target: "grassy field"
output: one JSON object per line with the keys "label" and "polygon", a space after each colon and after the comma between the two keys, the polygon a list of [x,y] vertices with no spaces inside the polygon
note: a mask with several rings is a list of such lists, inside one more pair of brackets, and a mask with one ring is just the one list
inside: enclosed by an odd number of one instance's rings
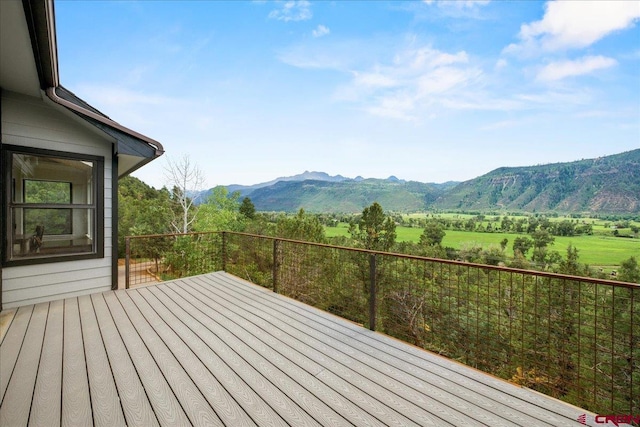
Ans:
{"label": "grassy field", "polygon": [[[566,220],[577,221],[582,224],[591,224],[593,228],[593,233],[610,236],[612,232],[611,226],[615,223],[615,221],[596,218],[589,218],[587,217],[578,219],[566,216],[549,217],[550,222],[554,223]],[[423,218],[432,217],[453,220],[459,220],[464,221],[477,217],[477,215],[456,213],[440,213],[436,214],[417,213],[413,214],[404,215],[404,218],[425,219]],[[494,227],[499,226],[502,217],[499,215],[486,214],[483,221],[479,223],[485,228],[489,223]],[[515,221],[530,218],[525,215],[507,215]],[[619,230],[622,235],[632,235],[632,231],[628,228]],[[636,221],[629,221],[629,225],[634,225],[640,227],[640,222]],[[494,220],[498,217],[498,221]]]}
{"label": "grassy field", "polygon": [[[621,238],[612,236],[609,231],[609,235],[599,234],[568,237],[555,237],[555,243],[549,248],[565,256],[567,247],[571,244],[578,249],[579,259],[581,263],[596,267],[615,268],[623,261],[634,255],[640,261],[640,239]],[[512,246],[515,238],[524,235],[512,233],[493,233],[446,230],[446,234],[441,245],[459,249],[465,245],[476,243],[484,247],[491,245],[499,245],[504,238],[508,239],[507,253],[512,256]],[[397,241],[418,242],[423,230],[419,228],[397,227]],[[325,227],[326,237],[343,236],[348,236],[348,224],[339,224],[339,227]]]}

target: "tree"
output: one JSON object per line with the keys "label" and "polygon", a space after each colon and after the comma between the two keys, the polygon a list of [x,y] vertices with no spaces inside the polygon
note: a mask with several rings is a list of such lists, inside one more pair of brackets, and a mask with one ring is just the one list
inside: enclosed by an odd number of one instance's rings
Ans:
{"label": "tree", "polygon": [[242,231],[245,217],[240,214],[239,209],[240,205],[239,201],[240,193],[236,191],[229,195],[227,188],[223,186],[217,186],[212,191],[205,203],[200,205],[198,209],[198,216],[194,227],[199,231]]}
{"label": "tree", "polygon": [[544,263],[547,255],[547,246],[552,245],[555,240],[547,230],[543,228],[541,228],[531,233],[533,241],[534,252],[532,258],[533,262]]}
{"label": "tree", "polygon": [[435,220],[429,220],[426,225],[422,234],[420,237],[420,245],[425,246],[429,246],[440,245],[446,233],[445,233],[443,225],[439,221]]}
{"label": "tree", "polygon": [[350,224],[349,232],[354,240],[366,249],[382,251],[389,251],[394,244],[396,238],[395,223],[391,218],[384,214],[383,210],[380,204],[374,202],[371,206],[367,207],[363,210],[361,218],[357,224]]}
{"label": "tree", "polygon": [[493,244],[487,248],[482,251],[482,262],[489,265],[500,265],[505,263],[506,259],[505,253],[501,247],[497,245]]}
{"label": "tree", "polygon": [[513,244],[513,251],[515,257],[518,253],[525,257],[528,251],[533,245],[533,241],[526,237],[515,237]]}
{"label": "tree", "polygon": [[165,177],[172,190],[172,199],[178,208],[176,214],[171,223],[173,230],[178,233],[185,233],[189,232],[193,223],[195,222],[197,214],[196,202],[198,198],[198,193],[204,185],[205,180],[203,174],[196,164],[192,163],[188,155],[184,155],[179,161],[173,161],[167,157],[167,165],[165,168]]}
{"label": "tree", "polygon": [[170,195],[167,189],[156,190],[135,177],[128,176],[118,181],[118,252],[123,255],[125,251],[125,236],[151,234],[163,234],[171,232],[169,225],[172,217]]}
{"label": "tree", "polygon": [[557,235],[562,236],[571,236],[575,235],[576,231],[575,223],[569,220],[564,220],[556,224],[555,230]]}
{"label": "tree", "polygon": [[318,217],[314,215],[305,214],[305,210],[301,208],[296,216],[292,217],[287,216],[283,216],[278,219],[276,226],[276,236],[296,240],[324,243],[326,242],[324,228]]}
{"label": "tree", "polygon": [[567,252],[566,259],[560,261],[559,266],[559,272],[564,274],[575,275],[580,275],[581,264],[579,262],[578,249],[574,247],[570,244],[567,248]]}
{"label": "tree", "polygon": [[638,261],[633,256],[628,259],[622,262],[618,274],[617,279],[621,281],[632,283],[636,283],[640,284],[640,265],[638,265]]}
{"label": "tree", "polygon": [[245,197],[242,201],[239,210],[239,212],[247,218],[250,219],[254,219],[256,210],[254,205],[249,197]]}
{"label": "tree", "polygon": [[509,217],[505,215],[502,219],[501,226],[502,231],[507,232],[510,230],[514,223],[514,221]]}

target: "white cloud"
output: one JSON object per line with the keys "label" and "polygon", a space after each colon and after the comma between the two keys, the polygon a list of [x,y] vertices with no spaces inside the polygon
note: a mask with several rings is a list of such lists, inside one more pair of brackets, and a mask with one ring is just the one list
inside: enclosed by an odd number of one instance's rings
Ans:
{"label": "white cloud", "polygon": [[396,55],[393,62],[397,65],[405,66],[412,70],[420,70],[425,68],[436,68],[436,67],[468,62],[468,56],[466,52],[462,51],[455,54],[451,54],[443,52],[428,47],[424,47],[419,49],[412,49],[403,51]]}
{"label": "white cloud", "polygon": [[569,60],[549,63],[537,74],[537,79],[543,81],[555,81],[570,77],[588,74],[594,71],[615,66],[618,63],[614,59],[602,56],[586,56],[576,60]]}
{"label": "white cloud", "polygon": [[459,9],[472,8],[479,6],[484,6],[490,3],[490,0],[441,0],[438,4],[445,5],[455,7]]}
{"label": "white cloud", "polygon": [[[458,9],[473,8],[477,6],[483,6],[488,4],[491,0],[437,0],[437,4],[441,7],[453,7]],[[435,0],[423,0],[423,2],[429,5],[435,3]]]}
{"label": "white cloud", "polygon": [[514,52],[522,51],[529,53],[539,48],[550,51],[587,47],[610,34],[633,26],[640,17],[640,3],[636,1],[613,1],[599,0],[577,1],[555,1],[547,2],[542,20],[522,25],[519,35],[522,43],[510,45],[505,51]]}
{"label": "white cloud", "polygon": [[359,86],[371,87],[372,88],[380,88],[397,86],[398,82],[391,76],[383,74],[379,72],[353,72],[354,78],[353,83]]}
{"label": "white cloud", "polygon": [[[90,100],[95,103],[109,107],[123,107],[133,105],[170,105],[176,101],[166,96],[158,95],[150,95],[145,93],[133,91],[125,88],[114,86],[95,85],[87,84],[80,84],[78,91],[83,94],[83,97]],[[109,108],[110,112],[113,109]]]}
{"label": "white cloud", "polygon": [[485,131],[490,131],[499,130],[516,127],[524,123],[520,120],[505,120],[501,121],[492,123],[480,127],[480,130]]}
{"label": "white cloud", "polygon": [[398,93],[382,97],[373,105],[365,108],[369,113],[378,116],[408,121],[412,121],[418,118],[414,115],[415,105],[415,101],[414,97],[406,93]]}
{"label": "white cloud", "polygon": [[338,70],[344,72],[363,68],[357,64],[365,63],[370,64],[370,58],[379,52],[387,50],[387,40],[381,40],[374,43],[369,43],[360,39],[339,39],[331,37],[332,38],[324,38],[315,43],[298,43],[282,49],[278,53],[278,59],[287,64],[298,68],[319,69],[327,69]]}
{"label": "white cloud", "polygon": [[293,21],[302,21],[312,19],[312,13],[310,7],[311,5],[309,1],[303,0],[295,1],[291,0],[283,3],[280,8],[274,10],[269,13],[268,17],[274,19],[281,20],[286,22]]}
{"label": "white cloud", "polygon": [[330,34],[330,29],[327,27],[323,25],[319,25],[312,31],[312,35],[317,38]]}
{"label": "white cloud", "polygon": [[425,74],[417,79],[418,96],[423,97],[434,94],[441,94],[464,86],[481,74],[479,70],[454,68],[450,67],[441,67],[433,70]]}
{"label": "white cloud", "polygon": [[352,79],[349,84],[340,88],[334,95],[335,99],[361,104],[364,110],[375,115],[406,120],[414,120],[429,114],[426,110],[437,104],[444,105],[447,99],[463,96],[464,89],[482,77],[482,72],[476,67],[469,65],[469,58],[466,52],[448,53],[427,46],[423,47],[403,49],[394,55],[393,60],[386,64],[378,64],[355,71],[351,71]]}

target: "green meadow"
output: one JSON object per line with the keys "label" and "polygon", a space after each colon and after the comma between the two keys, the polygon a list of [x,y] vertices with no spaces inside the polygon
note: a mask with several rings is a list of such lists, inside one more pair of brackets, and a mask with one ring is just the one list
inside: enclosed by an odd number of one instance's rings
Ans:
{"label": "green meadow", "polygon": [[[602,225],[602,232],[596,232],[592,235],[585,235],[568,237],[556,236],[554,244],[548,249],[559,252],[563,257],[569,244],[578,249],[579,259],[581,263],[596,267],[615,268],[623,261],[633,256],[640,261],[640,239],[632,238],[614,237],[609,230],[605,233]],[[476,244],[486,247],[493,245],[499,246],[501,241],[507,239],[507,253],[512,256],[512,247],[514,239],[525,234],[493,232],[495,233],[451,230],[445,230],[446,234],[441,245],[458,249],[466,246]],[[418,242],[423,230],[419,228],[413,228],[398,226],[396,229],[398,241]],[[347,224],[341,223],[336,227],[325,227],[326,237],[349,236]],[[600,231],[594,225],[594,231]]]}

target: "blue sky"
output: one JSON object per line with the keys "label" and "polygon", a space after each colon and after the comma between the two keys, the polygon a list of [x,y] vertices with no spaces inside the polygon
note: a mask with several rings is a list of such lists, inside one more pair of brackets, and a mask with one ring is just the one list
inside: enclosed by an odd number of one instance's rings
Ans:
{"label": "blue sky", "polygon": [[[162,142],[167,158],[176,161],[186,155],[205,173],[207,188],[223,184],[252,184],[311,170],[343,175],[383,178],[390,176],[425,182],[465,181],[502,166],[524,166],[594,158],[640,148],[640,1],[411,1],[59,1],[55,3],[61,84],[120,123]],[[165,185],[166,158],[160,158],[133,174],[156,188]]]}

